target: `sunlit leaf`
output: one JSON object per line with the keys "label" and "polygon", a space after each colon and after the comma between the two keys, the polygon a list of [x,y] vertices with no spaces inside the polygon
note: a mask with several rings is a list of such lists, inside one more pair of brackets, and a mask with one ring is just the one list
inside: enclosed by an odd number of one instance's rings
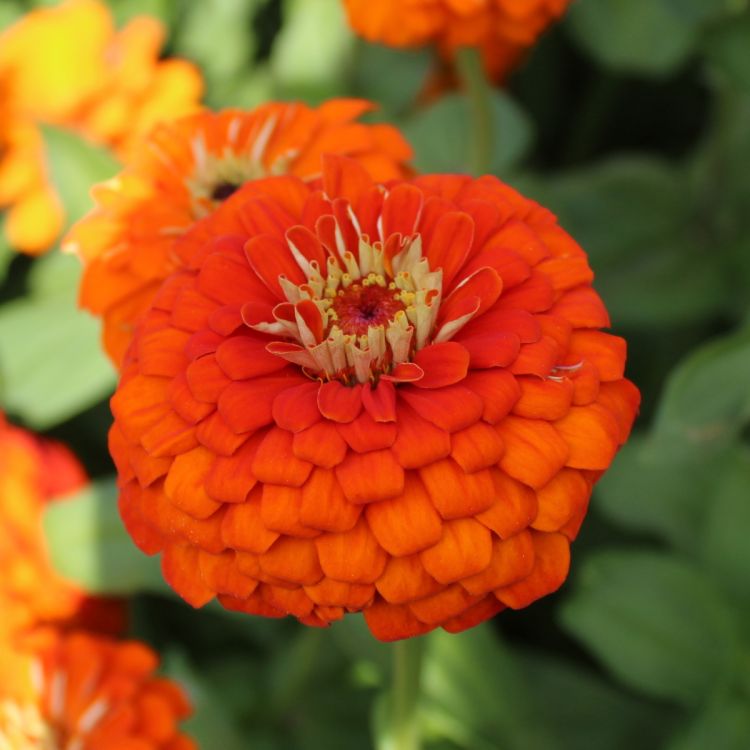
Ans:
{"label": "sunlit leaf", "polygon": [[[419,111],[403,123],[403,130],[415,150],[414,164],[418,170],[428,172],[466,172],[468,167],[470,143],[472,138],[470,112],[466,97],[460,94],[449,94],[442,97],[435,103]],[[532,131],[530,120],[515,101],[501,91],[494,91],[492,97],[493,127],[493,159],[485,171],[502,175],[523,158],[531,143]]]}
{"label": "sunlit leaf", "polygon": [[713,581],[698,567],[675,556],[641,551],[608,551],[589,557],[579,571],[575,589],[564,603],[561,612],[563,626],[583,643],[615,676],[629,686],[652,696],[671,699],[690,706],[703,701],[734,670],[740,647],[737,624],[732,610]]}
{"label": "sunlit leaf", "polygon": [[94,206],[89,192],[93,185],[109,178],[116,174],[120,167],[118,162],[111,151],[84,139],[72,132],[50,126],[44,126],[42,130],[46,152],[47,164],[52,179],[64,206],[68,223],[74,222]]}
{"label": "sunlit leaf", "polygon": [[90,315],[77,309],[77,279],[81,272],[76,258],[53,253],[36,262],[30,281],[31,294],[0,307],[0,395],[7,411],[17,414],[35,429],[45,429],[60,423],[106,397],[114,385],[116,375],[101,349],[99,326]]}
{"label": "sunlit leaf", "polygon": [[145,591],[168,591],[161,574],[158,558],[149,557],[136,548],[125,529],[118,512],[117,491],[113,480],[100,480],[91,483],[78,494],[51,504],[46,512],[44,521],[45,533],[53,566],[65,577],[79,584],[84,590],[94,594],[125,595]]}

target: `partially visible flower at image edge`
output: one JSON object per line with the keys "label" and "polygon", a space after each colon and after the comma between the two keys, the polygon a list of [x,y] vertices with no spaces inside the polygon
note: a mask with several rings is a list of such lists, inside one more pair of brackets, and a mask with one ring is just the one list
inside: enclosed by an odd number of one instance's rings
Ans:
{"label": "partially visible flower at image edge", "polygon": [[479,47],[487,74],[495,81],[504,78],[544,31],[565,12],[572,0],[450,0],[343,0],[352,28],[368,41],[399,48],[420,47],[427,44],[436,44],[444,60],[451,61],[460,47]]}
{"label": "partially visible flower at image edge", "polygon": [[3,572],[0,582],[0,638],[10,642],[28,629],[44,624],[63,624],[67,627],[81,625],[112,634],[121,633],[125,625],[124,606],[119,600],[89,596],[78,587],[59,576],[52,568],[44,539],[42,521],[44,510],[51,501],[65,502],[64,496],[83,488],[88,480],[81,464],[66,446],[9,424],[0,412],[0,511],[3,521],[0,527],[0,568]]}
{"label": "partially visible flower at image edge", "polygon": [[64,208],[48,173],[40,124],[66,127],[92,143],[110,148],[118,158],[126,158],[134,141],[160,121],[196,111],[203,87],[201,75],[190,62],[175,59],[161,60],[159,55],[167,31],[157,19],[146,16],[133,17],[120,31],[116,30],[109,7],[99,0],[67,0],[56,6],[31,10],[0,34],[0,207],[6,209],[5,231],[12,248],[36,255],[50,248],[65,226]]}
{"label": "partially visible flower at image edge", "polygon": [[161,282],[178,267],[178,257],[173,250],[174,242],[198,220],[207,215],[246,181],[274,174],[292,174],[305,179],[320,177],[320,154],[327,152],[345,154],[361,162],[375,179],[387,180],[404,175],[412,150],[398,131],[390,125],[367,125],[356,120],[375,106],[366,100],[332,99],[314,109],[302,103],[269,103],[248,111],[230,109],[218,113],[204,112],[162,125],[136,146],[121,175],[93,189],[97,207],[71,230],[62,244],[65,251],[77,253],[85,265],[80,296],[82,305],[103,319],[104,347],[116,366],[120,365],[138,317],[146,310]]}
{"label": "partially visible flower at image edge", "polygon": [[29,636],[22,648],[8,649],[0,645],[0,747],[16,750],[148,750],[196,750],[197,744],[179,731],[178,723],[191,714],[190,704],[179,685],[154,675],[158,663],[156,654],[144,644],[134,641],[115,641],[105,637],[81,632],[61,634],[52,629],[44,629]]}
{"label": "partially visible flower at image edge", "polygon": [[168,277],[136,330],[111,407],[115,417],[109,445],[119,473],[121,515],[134,540],[147,554],[161,553],[166,581],[196,608],[216,598],[228,609],[272,617],[292,615],[307,625],[322,626],[360,610],[376,638],[389,641],[425,633],[439,626],[456,633],[509,608],[518,609],[557,589],[568,575],[570,543],[578,533],[594,485],[628,436],[639,402],[638,390],[624,377],[625,341],[600,329],[610,326],[607,311],[594,289],[585,253],[546,210],[493,177],[430,175],[378,184],[353,160],[327,155],[321,181],[309,184],[293,177],[266,178],[246,184],[174,244],[182,268]]}

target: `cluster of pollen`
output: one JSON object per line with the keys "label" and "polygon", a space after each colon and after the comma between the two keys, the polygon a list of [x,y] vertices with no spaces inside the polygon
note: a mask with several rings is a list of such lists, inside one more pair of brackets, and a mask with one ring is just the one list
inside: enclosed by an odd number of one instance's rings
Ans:
{"label": "cluster of pollen", "polygon": [[427,260],[422,254],[421,236],[392,238],[399,242],[393,255],[385,250],[392,242],[370,241],[368,237],[360,235],[357,255],[341,246],[335,254],[328,254],[325,276],[316,261],[309,261],[288,237],[287,241],[295,260],[307,277],[307,282],[298,286],[282,276],[279,281],[288,301],[274,308],[275,322],[254,324],[252,328],[289,339],[296,343],[275,342],[269,346],[269,351],[301,366],[313,376],[339,380],[347,384],[366,383],[391,372],[396,365],[409,362],[415,351],[427,345],[434,328],[440,303],[442,283],[442,269],[431,271]]}
{"label": "cluster of pollen", "polygon": [[0,702],[0,750],[59,750],[57,741],[52,730],[44,720],[38,707],[32,704],[23,705],[14,701],[6,700]]}

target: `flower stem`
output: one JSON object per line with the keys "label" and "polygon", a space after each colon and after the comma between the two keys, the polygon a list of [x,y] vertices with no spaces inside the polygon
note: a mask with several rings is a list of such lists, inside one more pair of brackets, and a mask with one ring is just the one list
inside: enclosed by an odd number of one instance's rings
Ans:
{"label": "flower stem", "polygon": [[487,173],[491,168],[493,152],[493,117],[491,101],[491,90],[485,75],[479,50],[474,47],[462,47],[457,51],[456,62],[469,102],[471,121],[470,158],[470,167],[473,174],[477,176]]}
{"label": "flower stem", "polygon": [[393,682],[391,699],[392,721],[392,750],[420,750],[421,741],[417,717],[420,689],[420,677],[425,638],[415,637],[396,642],[394,646]]}

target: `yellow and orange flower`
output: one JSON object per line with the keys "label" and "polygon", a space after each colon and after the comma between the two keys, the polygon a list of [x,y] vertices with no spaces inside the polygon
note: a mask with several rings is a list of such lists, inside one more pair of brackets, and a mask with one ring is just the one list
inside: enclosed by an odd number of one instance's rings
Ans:
{"label": "yellow and orange flower", "polygon": [[489,75],[494,79],[503,78],[516,64],[520,56],[535,43],[540,34],[552,23],[561,17],[572,0],[439,0],[344,0],[350,22],[355,31],[369,41],[396,47],[418,47],[427,44],[436,44],[445,59],[451,60],[459,47],[479,47]]}
{"label": "yellow and orange flower", "polygon": [[608,313],[594,290],[585,252],[558,226],[553,215],[493,177],[427,176],[376,184],[361,166],[343,157],[327,156],[322,181],[311,185],[293,177],[269,178],[246,184],[174,246],[184,268],[169,277],[137,329],[112,406],[115,417],[109,444],[119,472],[121,514],[130,533],[145,553],[161,553],[164,576],[177,592],[197,608],[216,597],[227,608],[268,616],[293,615],[308,625],[322,625],[362,610],[374,636],[386,640],[408,637],[440,626],[455,632],[474,625],[506,607],[519,608],[558,588],[568,574],[569,546],[585,515],[592,487],[627,437],[640,400],[637,389],[624,377],[625,341],[601,330],[609,325]]}
{"label": "yellow and orange flower", "polygon": [[70,451],[61,444],[40,438],[23,430],[9,426],[0,413],[0,513],[2,520],[0,527],[0,568],[3,572],[0,582],[0,639],[12,638],[25,630],[46,623],[84,624],[91,628],[114,633],[122,630],[124,623],[124,609],[118,601],[89,597],[75,586],[57,575],[49,561],[42,530],[42,514],[49,499],[80,489],[87,480],[83,468]]}
{"label": "yellow and orange flower", "polygon": [[120,159],[127,155],[135,139],[162,120],[195,111],[203,87],[200,74],[188,61],[158,59],[166,32],[160,22],[147,16],[135,18],[117,32],[108,7],[98,0],[68,0],[57,6],[33,10],[0,35],[0,206],[8,207],[5,229],[12,246],[27,253],[41,253],[52,245],[63,228],[65,218],[61,203],[47,175],[42,137],[37,125],[49,124],[68,128],[94,143],[111,147]]}
{"label": "yellow and orange flower", "polygon": [[190,715],[190,706],[181,688],[172,682],[153,675],[158,664],[155,652],[139,642],[118,642],[84,633],[61,634],[51,630],[33,634],[21,650],[0,649],[0,747],[15,750],[180,750],[195,750],[197,744],[179,731],[178,723]]}
{"label": "yellow and orange flower", "polygon": [[78,253],[85,265],[81,291],[81,304],[104,319],[104,346],[115,364],[119,367],[137,318],[147,309],[160,283],[179,266],[173,247],[175,240],[201,218],[208,214],[244,182],[275,174],[291,174],[306,179],[320,175],[322,153],[331,152],[353,156],[378,180],[402,176],[412,150],[395,128],[387,125],[364,125],[356,119],[374,106],[362,100],[338,99],[313,109],[303,104],[270,103],[251,111],[228,110],[220,113],[206,112],[160,127],[136,149],[126,169],[117,178],[94,189],[97,208],[73,228],[64,243],[65,250]]}

